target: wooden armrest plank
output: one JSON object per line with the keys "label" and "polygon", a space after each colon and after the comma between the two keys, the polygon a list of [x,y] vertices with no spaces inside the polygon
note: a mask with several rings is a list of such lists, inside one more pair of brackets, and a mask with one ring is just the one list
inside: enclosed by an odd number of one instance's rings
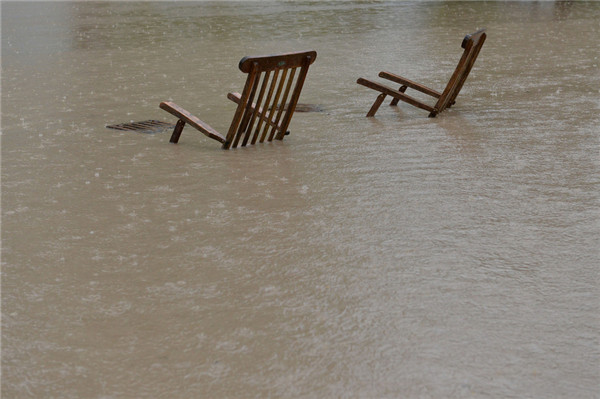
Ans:
{"label": "wooden armrest plank", "polygon": [[408,103],[419,108],[426,110],[430,112],[434,112],[434,108],[416,99],[394,89],[384,85],[362,78],[357,79],[357,83],[364,86],[380,92],[384,94],[389,95],[400,100]]}
{"label": "wooden armrest plank", "polygon": [[239,102],[241,98],[241,94],[237,92],[231,92],[227,94],[227,98],[236,103],[240,103]]}
{"label": "wooden armrest plank", "polygon": [[227,98],[236,103],[239,104],[239,103],[241,99],[241,94],[236,92],[231,92],[227,94]]}
{"label": "wooden armrest plank", "polygon": [[160,108],[170,113],[185,122],[192,126],[207,136],[220,142],[223,143],[225,142],[225,138],[209,125],[176,104],[171,102],[161,102]]}
{"label": "wooden armrest plank", "polygon": [[443,94],[439,92],[423,85],[412,81],[398,75],[393,74],[389,72],[383,71],[379,73],[379,77],[389,80],[393,81],[399,84],[404,85],[428,95],[438,98]]}

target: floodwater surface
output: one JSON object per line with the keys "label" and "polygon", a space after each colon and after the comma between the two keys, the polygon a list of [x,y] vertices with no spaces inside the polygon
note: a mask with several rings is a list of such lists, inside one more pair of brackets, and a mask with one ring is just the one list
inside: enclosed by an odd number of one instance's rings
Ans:
{"label": "floodwater surface", "polygon": [[[600,3],[594,2],[295,2],[35,2],[2,2],[2,397],[11,398],[339,398],[596,398],[600,396],[599,209]],[[241,57],[310,49],[318,51],[299,102],[320,106],[322,112],[295,113],[286,140],[228,151],[188,126],[177,145],[168,144],[169,132],[147,134],[106,129],[106,125],[151,119],[176,122],[157,106],[162,101],[173,100],[224,133],[236,107],[225,94],[243,89],[244,77],[236,66]],[[489,36],[455,106],[435,118],[407,104],[381,107],[375,118],[364,118],[377,93],[355,83],[358,77],[376,79],[380,70],[388,70],[441,90],[459,59],[464,35],[484,26]]]}

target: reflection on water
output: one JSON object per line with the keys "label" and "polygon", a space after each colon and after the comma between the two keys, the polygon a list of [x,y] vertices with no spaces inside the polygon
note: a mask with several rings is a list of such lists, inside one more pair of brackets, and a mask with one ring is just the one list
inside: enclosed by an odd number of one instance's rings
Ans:
{"label": "reflection on water", "polygon": [[[7,397],[524,397],[598,397],[600,376],[598,278],[599,75],[598,71],[600,3],[589,2],[228,2],[178,3],[136,2],[2,3],[2,393]],[[175,100],[223,132],[235,111],[225,93],[240,90],[245,78],[236,67],[242,55],[316,49],[320,57],[310,70],[300,102],[320,105],[325,112],[295,114],[286,140],[228,152],[192,129],[184,131],[180,145],[168,145],[168,132],[149,135],[105,129],[105,125],[146,119],[173,120],[157,107],[160,101]],[[485,26],[489,37],[455,107],[433,120],[412,106],[382,107],[375,118],[363,118],[376,94],[355,84],[357,76],[372,77],[387,69],[441,89],[460,56],[463,35]]]}

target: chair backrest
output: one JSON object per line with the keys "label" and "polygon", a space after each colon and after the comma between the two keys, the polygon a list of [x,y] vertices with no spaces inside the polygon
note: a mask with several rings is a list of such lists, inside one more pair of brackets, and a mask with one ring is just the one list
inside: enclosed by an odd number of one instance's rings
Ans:
{"label": "chair backrest", "polygon": [[461,46],[464,50],[460,60],[446,87],[442,93],[435,106],[435,113],[441,112],[446,108],[454,103],[456,98],[469,74],[484,42],[486,38],[485,28],[473,33],[465,36],[462,42]]}
{"label": "chair backrest", "polygon": [[309,67],[316,59],[316,51],[307,51],[268,56],[244,57],[238,65],[241,71],[248,74],[243,92],[239,94],[230,94],[229,98],[237,102],[238,106],[222,148],[227,149],[231,147],[244,146],[250,141],[254,144],[258,141],[278,139],[282,140],[287,131],[292,116],[295,110],[305,79]]}

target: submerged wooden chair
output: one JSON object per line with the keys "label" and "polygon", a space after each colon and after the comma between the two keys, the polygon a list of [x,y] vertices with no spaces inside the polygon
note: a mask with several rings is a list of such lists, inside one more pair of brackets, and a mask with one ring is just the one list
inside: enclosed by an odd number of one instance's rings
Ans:
{"label": "submerged wooden chair", "polygon": [[[464,50],[461,58],[455,70],[442,93],[430,88],[397,75],[387,72],[380,72],[379,77],[392,81],[402,86],[397,90],[382,84],[362,78],[357,79],[357,83],[382,93],[376,99],[366,116],[370,117],[374,116],[387,95],[394,97],[389,105],[397,105],[399,101],[404,101],[412,105],[430,112],[428,117],[434,117],[439,113],[452,106],[466,79],[473,66],[486,37],[485,29],[481,29],[471,34],[465,36],[461,45]],[[407,88],[413,89],[438,99],[436,104],[431,106],[405,94]]]}
{"label": "submerged wooden chair", "polygon": [[222,135],[207,124],[173,102],[162,102],[159,107],[179,118],[169,142],[176,144],[186,123],[195,128],[207,136],[220,142],[223,149],[236,148],[241,141],[241,146],[246,146],[249,141],[254,144],[258,141],[262,142],[275,139],[282,140],[285,134],[290,134],[287,130],[298,101],[309,66],[315,61],[317,55],[315,51],[308,51],[267,56],[249,57],[242,58],[239,64],[239,69],[243,72],[248,74],[244,88],[242,93],[229,93],[227,97],[238,104],[236,111],[226,136]]}

